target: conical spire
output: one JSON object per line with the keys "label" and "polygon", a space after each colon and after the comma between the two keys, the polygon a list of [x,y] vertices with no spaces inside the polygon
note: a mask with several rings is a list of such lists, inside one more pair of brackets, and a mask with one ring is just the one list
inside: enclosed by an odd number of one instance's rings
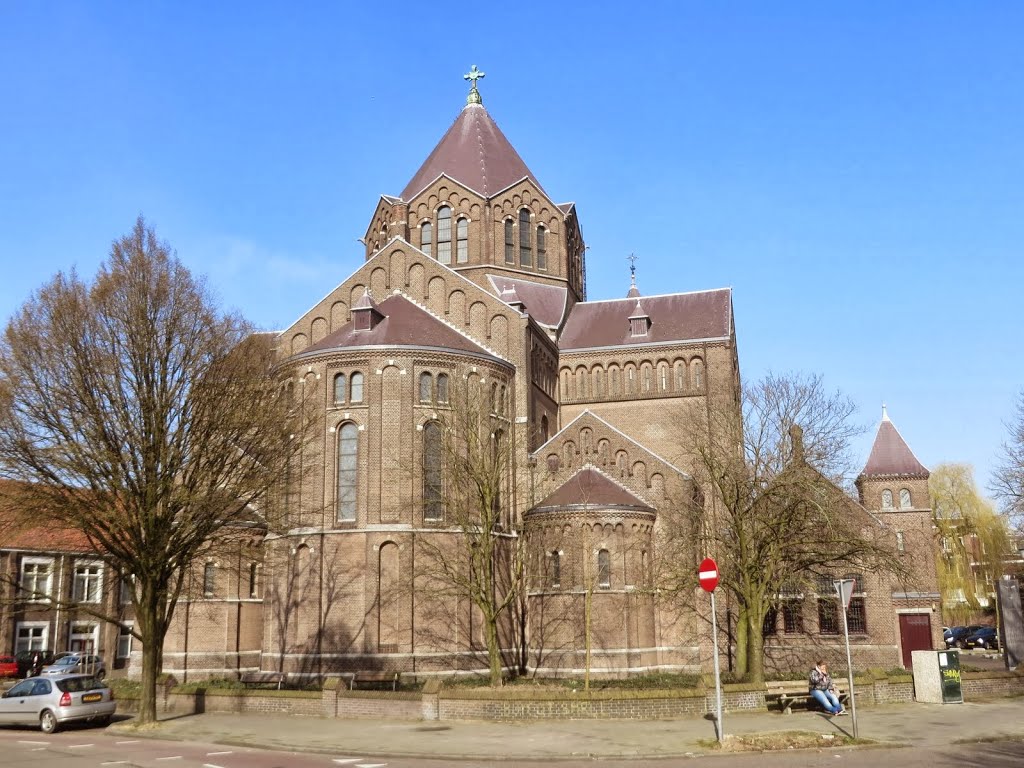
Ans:
{"label": "conical spire", "polygon": [[862,477],[885,476],[928,477],[930,473],[916,457],[890,419],[883,404],[883,413],[869,457],[861,475]]}
{"label": "conical spire", "polygon": [[403,190],[401,199],[408,201],[443,174],[485,197],[489,197],[527,177],[540,187],[538,181],[484,108],[476,84],[478,78],[484,76],[475,67],[465,77],[473,82],[466,104],[453,124]]}

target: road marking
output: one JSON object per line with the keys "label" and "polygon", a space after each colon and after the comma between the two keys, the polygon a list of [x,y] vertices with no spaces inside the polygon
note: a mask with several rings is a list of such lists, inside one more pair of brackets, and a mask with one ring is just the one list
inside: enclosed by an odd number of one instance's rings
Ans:
{"label": "road marking", "polygon": [[139,740],[124,740],[122,741],[116,741],[115,744],[118,745],[123,745],[139,743]]}
{"label": "road marking", "polygon": [[340,764],[344,764],[355,763],[362,759],[357,757],[358,758],[334,758],[333,762]]}
{"label": "road marking", "polygon": [[205,763],[204,765],[203,763],[203,768],[223,768],[222,766],[214,765],[216,764]]}
{"label": "road marking", "polygon": [[73,749],[91,747],[95,745],[90,743],[91,744],[81,744],[69,745],[68,748]]}
{"label": "road marking", "polygon": [[43,746],[49,745],[50,742],[46,741],[19,740],[18,743],[28,745],[45,745]]}
{"label": "road marking", "polygon": [[387,765],[387,763],[373,764],[357,763],[355,768],[382,768]]}
{"label": "road marking", "polygon": [[219,751],[207,753],[207,756],[213,756],[228,755],[233,754],[233,751]]}
{"label": "road marking", "polygon": [[175,760],[182,759],[182,755],[178,755],[174,756],[159,757],[155,758],[156,761]]}
{"label": "road marking", "polygon": [[107,761],[100,764],[102,765],[112,765],[127,764],[127,761],[119,760],[117,761]]}

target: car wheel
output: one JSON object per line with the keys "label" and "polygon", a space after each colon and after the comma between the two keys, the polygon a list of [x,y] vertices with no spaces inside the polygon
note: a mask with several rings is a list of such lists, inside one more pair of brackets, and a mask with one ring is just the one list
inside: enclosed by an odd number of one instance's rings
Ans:
{"label": "car wheel", "polygon": [[966,642],[963,640],[958,640],[956,643],[956,647],[960,649],[966,649],[967,647]]}
{"label": "car wheel", "polygon": [[104,679],[105,675],[105,671],[103,670],[99,670],[95,675],[95,679],[101,681]]}
{"label": "car wheel", "polygon": [[40,727],[42,731],[47,734],[52,734],[58,729],[58,722],[52,711],[48,710],[44,710],[41,714],[40,719]]}
{"label": "car wheel", "polygon": [[110,724],[112,719],[110,715],[106,715],[98,718],[95,722],[100,727],[106,727]]}

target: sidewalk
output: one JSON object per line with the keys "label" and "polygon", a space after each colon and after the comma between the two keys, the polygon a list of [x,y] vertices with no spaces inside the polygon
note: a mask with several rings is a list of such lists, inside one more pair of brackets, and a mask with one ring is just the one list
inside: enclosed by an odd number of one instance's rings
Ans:
{"label": "sidewalk", "polygon": [[[676,757],[706,753],[716,737],[714,722],[700,718],[646,721],[597,720],[521,722],[411,721],[347,720],[292,716],[205,714],[166,720],[150,731],[130,731],[135,736],[283,750],[393,757],[494,760],[552,760],[576,758],[653,758]],[[961,741],[1024,737],[1024,700],[1011,698],[960,704],[908,704],[863,708],[858,714],[859,737],[896,746],[936,746]],[[818,713],[798,712],[786,717],[776,712],[724,714],[726,735],[798,730],[826,734],[841,732],[852,735],[852,717],[827,718]],[[126,730],[129,720],[110,729]]]}

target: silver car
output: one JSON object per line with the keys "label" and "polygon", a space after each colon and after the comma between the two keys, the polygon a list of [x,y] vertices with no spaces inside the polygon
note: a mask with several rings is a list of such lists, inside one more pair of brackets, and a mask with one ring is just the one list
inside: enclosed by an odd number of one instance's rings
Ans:
{"label": "silver car", "polygon": [[52,663],[43,667],[41,671],[41,675],[86,674],[101,680],[106,676],[106,669],[103,659],[97,655],[74,653],[69,653],[60,656]]}
{"label": "silver car", "polygon": [[43,732],[52,733],[63,724],[75,721],[91,721],[101,725],[108,724],[116,710],[116,704],[112,691],[101,681],[92,676],[72,674],[31,677],[17,683],[0,697],[0,723],[23,724],[38,724]]}

